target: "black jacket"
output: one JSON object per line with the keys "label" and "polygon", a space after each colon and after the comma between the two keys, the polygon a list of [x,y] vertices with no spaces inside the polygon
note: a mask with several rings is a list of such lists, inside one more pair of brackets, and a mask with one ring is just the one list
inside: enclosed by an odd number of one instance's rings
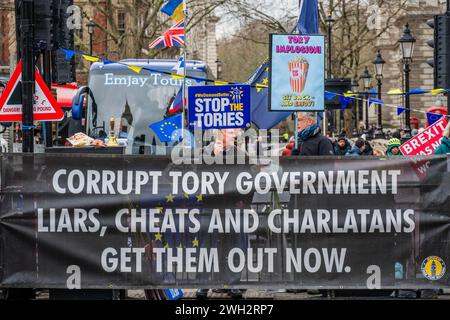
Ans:
{"label": "black jacket", "polygon": [[333,145],[330,139],[324,136],[320,133],[316,134],[316,135],[309,138],[303,142],[299,141],[299,146],[300,156],[330,156],[334,155]]}
{"label": "black jacket", "polygon": [[349,152],[351,150],[351,146],[347,139],[346,141],[345,139],[346,143],[343,150],[339,146],[337,141],[335,142],[333,146],[334,148],[334,155],[339,156],[345,156],[347,152]]}

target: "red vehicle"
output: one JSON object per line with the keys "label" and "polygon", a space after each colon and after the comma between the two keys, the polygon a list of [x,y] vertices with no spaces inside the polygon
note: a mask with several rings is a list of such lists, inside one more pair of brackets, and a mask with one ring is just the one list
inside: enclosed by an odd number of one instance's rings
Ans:
{"label": "red vehicle", "polygon": [[78,85],[75,83],[71,83],[63,85],[53,84],[52,85],[52,89],[56,89],[56,95],[58,106],[62,108],[71,109],[72,105],[73,98],[76,94],[78,90]]}

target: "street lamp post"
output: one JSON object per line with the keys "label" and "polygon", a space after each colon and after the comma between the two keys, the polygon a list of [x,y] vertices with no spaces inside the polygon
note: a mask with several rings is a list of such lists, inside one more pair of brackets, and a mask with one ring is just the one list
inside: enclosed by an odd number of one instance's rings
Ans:
{"label": "street lamp post", "polygon": [[414,51],[414,46],[416,41],[414,37],[413,37],[409,28],[409,24],[406,24],[403,35],[399,41],[401,49],[403,59],[405,80],[405,106],[406,110],[405,112],[406,118],[406,122],[405,133],[402,140],[407,141],[412,137],[411,135],[410,112],[410,97],[409,93],[410,89],[410,65]]}
{"label": "street lamp post", "polygon": [[327,38],[328,46],[327,44],[328,54],[328,61],[327,78],[330,79],[332,78],[332,31],[333,25],[335,21],[332,17],[331,11],[328,16],[325,20],[325,21],[327,25],[327,32],[328,34]]}
{"label": "street lamp post", "polygon": [[222,72],[222,62],[218,59],[215,61],[216,65],[217,70],[216,68],[217,81],[218,80],[222,79],[221,78]]}
{"label": "street lamp post", "polygon": [[[332,76],[332,30],[335,20],[333,19],[331,11],[330,10],[329,14],[325,20],[325,22],[327,25],[327,49],[328,53],[327,58],[327,80],[331,80]],[[337,111],[333,110],[330,113],[330,117],[332,114],[332,123],[331,128],[332,132],[334,132],[336,128],[336,112]],[[325,111],[324,114],[324,120],[323,118],[324,123],[328,123],[328,118],[327,111]],[[328,129],[326,124],[324,128]],[[324,130],[324,133],[326,133],[326,130]]]}
{"label": "street lamp post", "polygon": [[[354,129],[352,135],[353,137],[357,137],[359,136],[358,131],[358,126],[359,120],[358,122],[359,109],[360,103],[359,105],[360,100],[358,99],[354,106]],[[359,86],[359,82],[357,74],[355,77],[355,81],[352,86],[353,86],[356,88],[360,87]]]}
{"label": "street lamp post", "polygon": [[91,20],[87,23],[86,27],[87,25],[89,36],[90,54],[91,56],[93,53],[93,38],[94,30],[97,26],[97,24],[92,20]]}
{"label": "street lamp post", "polygon": [[[382,57],[381,52],[382,51],[378,50],[376,58],[373,63],[375,67],[375,77],[377,81],[378,87],[378,99],[381,100],[382,83],[383,75],[383,69],[385,62],[383,58]],[[382,123],[382,108],[381,104],[378,104],[377,117],[378,115],[377,124],[377,128],[375,132],[375,138],[379,139],[383,139],[385,137],[384,135]]]}
{"label": "street lamp post", "polygon": [[[371,79],[372,77],[369,72],[367,66],[366,66],[361,78],[363,80],[364,90],[364,96],[366,99],[367,100],[369,89],[370,91],[371,83]],[[365,108],[365,115],[366,113],[365,122],[365,133],[368,133],[369,128],[369,124],[368,105],[368,101],[366,101]]]}

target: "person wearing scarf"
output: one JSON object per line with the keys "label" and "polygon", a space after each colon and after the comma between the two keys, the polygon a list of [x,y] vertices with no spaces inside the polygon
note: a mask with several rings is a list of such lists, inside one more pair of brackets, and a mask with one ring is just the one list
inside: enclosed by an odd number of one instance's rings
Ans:
{"label": "person wearing scarf", "polygon": [[299,113],[298,122],[298,130],[299,146],[298,150],[294,150],[292,154],[297,154],[301,156],[330,156],[334,155],[334,149],[331,140],[321,134],[321,128],[317,125],[316,120],[312,114],[306,113]]}

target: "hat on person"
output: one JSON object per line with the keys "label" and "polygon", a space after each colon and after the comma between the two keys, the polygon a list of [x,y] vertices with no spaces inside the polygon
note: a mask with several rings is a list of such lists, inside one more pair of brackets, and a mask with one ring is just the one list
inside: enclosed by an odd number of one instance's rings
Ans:
{"label": "hat on person", "polygon": [[341,141],[342,140],[347,141],[345,136],[340,136],[337,138],[337,142]]}
{"label": "hat on person", "polygon": [[393,138],[389,140],[387,144],[387,150],[388,152],[392,150],[392,149],[396,147],[399,148],[401,145],[401,141],[397,138]]}

